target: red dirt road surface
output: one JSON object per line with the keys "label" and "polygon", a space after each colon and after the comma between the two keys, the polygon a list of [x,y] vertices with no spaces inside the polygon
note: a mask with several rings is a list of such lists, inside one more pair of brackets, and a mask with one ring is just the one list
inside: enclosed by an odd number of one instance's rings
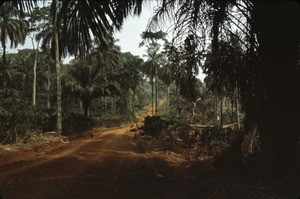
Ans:
{"label": "red dirt road surface", "polygon": [[154,151],[146,152],[140,149],[142,143],[137,143],[134,138],[134,134],[129,131],[130,125],[100,132],[92,138],[78,140],[70,143],[50,153],[2,166],[0,166],[0,190],[1,196],[5,199],[49,199],[70,198],[74,199],[103,198],[185,198],[186,190],[189,187],[187,183],[189,179],[186,159],[182,155],[169,152],[160,152]]}
{"label": "red dirt road surface", "polygon": [[138,148],[133,139],[132,133],[128,131],[129,127],[126,126],[118,129],[102,132],[100,135],[93,138],[76,141],[57,151],[29,160],[25,160],[12,164],[1,167],[0,186],[2,196],[4,199],[43,198],[51,199],[60,198],[184,198],[183,194],[186,186],[186,173],[182,170],[186,162],[184,158],[179,155],[173,154],[164,154],[156,152],[146,153],[139,153]]}

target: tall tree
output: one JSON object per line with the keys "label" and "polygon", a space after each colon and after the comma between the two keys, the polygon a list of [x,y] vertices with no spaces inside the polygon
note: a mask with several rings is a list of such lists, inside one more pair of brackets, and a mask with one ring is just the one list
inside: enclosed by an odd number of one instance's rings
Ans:
{"label": "tall tree", "polygon": [[[127,110],[125,111],[131,110],[132,114],[134,111],[134,103],[136,91],[138,87],[142,80],[142,76],[141,74],[142,68],[144,61],[140,58],[137,56],[132,55],[130,52],[126,52],[128,53],[122,53],[118,67],[116,69],[116,74],[117,78],[122,90],[121,89],[122,94],[126,99],[122,100],[127,104],[125,106]],[[131,105],[129,105],[128,101],[130,101],[129,97],[130,91],[130,89],[132,93],[131,98]]]}
{"label": "tall tree", "polygon": [[62,94],[61,79],[60,57],[59,40],[59,30],[58,15],[59,3],[57,0],[53,0],[51,6],[51,11],[53,18],[53,26],[52,24],[53,32],[52,30],[54,46],[53,47],[54,55],[54,59],[56,71],[56,84],[57,104],[57,121],[56,126],[58,134],[61,135],[62,131],[62,103],[61,98]]}
{"label": "tall tree", "polygon": [[[140,45],[141,46],[145,45],[146,43],[147,49],[147,55],[148,59],[145,63],[145,68],[144,70],[146,74],[150,76],[151,89],[152,103],[152,115],[156,114],[157,113],[158,105],[158,73],[159,69],[163,63],[164,59],[164,58],[163,54],[159,51],[161,51],[161,46],[162,46],[159,42],[161,39],[163,42],[167,42],[165,38],[166,37],[166,33],[159,31],[158,32],[144,31],[141,36],[143,40]],[[154,104],[154,87],[155,89],[155,110],[153,106]]]}
{"label": "tall tree", "polygon": [[11,82],[12,78],[10,73],[9,64],[6,58],[6,46],[8,38],[10,41],[10,47],[16,47],[19,43],[24,44],[27,31],[27,25],[24,20],[17,18],[21,16],[17,9],[14,8],[12,2],[6,2],[1,5],[0,10],[0,20],[1,36],[0,34],[1,44],[3,49],[2,58],[2,62],[0,62],[0,75],[1,83],[6,93],[7,89],[7,86],[9,86]]}
{"label": "tall tree", "polygon": [[[33,9],[33,11],[28,14],[29,30],[29,36],[31,40],[32,46],[34,50],[33,72],[33,79],[32,104],[36,106],[37,86],[37,74],[38,54],[39,50],[40,38],[37,39],[37,34],[45,29],[49,23],[50,19],[49,18],[50,11],[49,7],[45,7],[39,8],[41,7],[37,7]],[[51,26],[51,24],[49,28],[53,27]],[[36,42],[33,41],[37,40],[36,41]]]}
{"label": "tall tree", "polygon": [[19,43],[24,44],[27,32],[27,25],[24,20],[15,18],[20,16],[20,13],[13,7],[11,2],[4,2],[0,8],[0,17],[1,37],[1,43],[3,50],[3,57],[2,64],[7,64],[6,55],[6,47],[7,39],[9,39],[11,43],[10,45],[12,49],[12,47],[16,47]]}
{"label": "tall tree", "polygon": [[66,80],[66,87],[74,97],[80,99],[82,103],[84,111],[85,116],[89,118],[89,111],[92,101],[97,98],[104,96],[113,95],[119,93],[119,86],[117,82],[113,81],[106,75],[102,75],[101,68],[96,65],[90,65],[87,61],[79,60],[75,64],[69,73]]}
{"label": "tall tree", "polygon": [[[267,162],[280,167],[284,166],[287,160],[291,160],[295,155],[296,150],[300,133],[300,129],[296,123],[300,121],[299,112],[299,106],[296,105],[299,100],[299,95],[294,92],[300,90],[300,84],[295,82],[300,78],[295,75],[300,72],[298,64],[299,58],[300,30],[299,26],[300,22],[300,4],[294,1],[273,1],[272,3],[253,1],[253,6],[251,12],[253,23],[252,29],[257,37],[258,45],[257,51],[258,57],[256,64],[253,66],[255,75],[254,79],[259,89],[255,87],[253,90],[256,97],[255,109],[257,117],[257,124],[260,134],[262,145],[263,156]],[[278,90],[282,91],[279,94]]]}

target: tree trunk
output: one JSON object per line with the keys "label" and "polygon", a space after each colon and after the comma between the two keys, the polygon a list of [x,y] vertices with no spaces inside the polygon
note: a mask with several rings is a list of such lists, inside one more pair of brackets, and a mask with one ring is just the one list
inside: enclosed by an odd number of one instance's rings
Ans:
{"label": "tree trunk", "polygon": [[104,112],[105,112],[104,115],[107,116],[108,108],[108,106],[107,97],[102,97],[102,102],[104,100],[105,109]]}
{"label": "tree trunk", "polygon": [[151,111],[153,117],[154,115],[154,80],[152,79],[154,79],[152,76],[151,81],[151,100],[152,108]]}
{"label": "tree trunk", "polygon": [[179,104],[179,89],[177,85],[176,86],[175,94],[176,100],[176,117],[178,117],[180,112],[182,111],[178,109],[180,109]]}
{"label": "tree trunk", "polygon": [[89,117],[90,115],[90,110],[89,112],[90,106],[90,101],[86,99],[83,99],[82,101],[84,112],[85,117]]}
{"label": "tree trunk", "polygon": [[33,74],[33,86],[32,101],[32,105],[35,106],[36,104],[36,99],[37,91],[36,93],[37,83],[36,85],[37,79],[37,75],[36,71],[37,67],[38,51],[39,42],[37,42],[37,47],[36,49],[33,41],[33,37],[32,36],[31,40],[34,52],[34,59]]}
{"label": "tree trunk", "polygon": [[[2,77],[5,78],[4,76],[5,74],[4,75],[5,70],[4,72],[7,63],[6,62],[6,42],[5,37],[6,39],[5,31],[3,31],[1,39],[1,43],[3,48],[2,61],[2,67],[4,68],[0,68],[0,74],[2,71]],[[3,82],[4,96],[8,95],[7,94],[7,80],[2,80]]]}
{"label": "tree trunk", "polygon": [[51,84],[51,80],[50,69],[50,65],[48,65],[47,80],[46,90],[47,94],[47,108],[50,109],[51,107],[51,90],[50,92]]}
{"label": "tree trunk", "polygon": [[300,21],[300,6],[296,2],[290,1],[273,1],[272,3],[265,1],[253,1],[254,5],[253,19],[257,33],[258,31],[259,53],[260,61],[256,69],[261,81],[261,88],[263,92],[257,91],[257,95],[260,100],[260,103],[257,108],[258,122],[258,128],[261,140],[261,146],[263,158],[269,166],[281,168],[286,165],[287,161],[294,157],[296,151],[300,129],[291,125],[290,121],[294,120],[292,112],[296,105],[294,99],[296,96],[295,92],[300,85],[294,85],[295,74],[297,70],[297,66],[299,47],[299,39],[300,31],[299,27]]}
{"label": "tree trunk", "polygon": [[223,98],[221,95],[220,104],[220,125],[223,126]]}
{"label": "tree trunk", "polygon": [[1,39],[2,49],[3,47],[2,61],[2,65],[4,65],[5,67],[6,63],[6,31],[2,31]]}
{"label": "tree trunk", "polygon": [[215,115],[216,123],[217,125],[220,118],[219,117],[219,105],[217,104],[219,104],[218,100],[218,96],[215,94]]}
{"label": "tree trunk", "polygon": [[155,78],[155,116],[157,114],[158,108],[158,78],[157,73],[156,71]]}
{"label": "tree trunk", "polygon": [[133,89],[132,92],[131,107],[131,112],[134,113],[135,111],[135,89]]}
{"label": "tree trunk", "polygon": [[241,127],[240,126],[239,110],[239,101],[237,96],[235,96],[235,105],[236,109],[235,107],[236,111],[236,120],[238,128],[239,131]]}
{"label": "tree trunk", "polygon": [[57,121],[56,126],[58,134],[61,135],[62,131],[62,104],[61,97],[62,93],[61,89],[61,72],[60,63],[59,46],[58,25],[57,21],[58,15],[58,10],[57,6],[58,2],[57,0],[53,0],[52,2],[53,16],[53,33],[55,52],[55,62],[56,74],[57,94]]}
{"label": "tree trunk", "polygon": [[236,122],[234,118],[235,118],[234,107],[235,107],[234,103],[235,105],[235,97],[233,100],[232,98],[230,102],[231,112],[231,123],[235,123]]}

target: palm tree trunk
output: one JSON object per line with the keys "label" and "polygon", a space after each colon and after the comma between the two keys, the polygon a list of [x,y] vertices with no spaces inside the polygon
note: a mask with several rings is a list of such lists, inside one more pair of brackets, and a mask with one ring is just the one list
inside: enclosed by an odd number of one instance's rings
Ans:
{"label": "palm tree trunk", "polygon": [[223,126],[223,98],[221,95],[220,104],[220,125]]}
{"label": "palm tree trunk", "polygon": [[151,100],[152,108],[151,111],[153,117],[154,114],[154,85],[153,76],[151,79]]}
{"label": "palm tree trunk", "polygon": [[179,107],[179,89],[177,85],[176,87],[176,95],[175,93],[176,97],[176,117],[178,117],[180,112]]}
{"label": "palm tree trunk", "polygon": [[6,65],[6,31],[4,30],[2,30],[1,41],[2,46],[3,50],[2,59],[2,64],[5,65]]}
{"label": "palm tree trunk", "polygon": [[33,41],[33,37],[32,36],[31,40],[34,52],[34,60],[33,75],[33,86],[32,101],[32,105],[35,106],[36,104],[36,94],[37,96],[36,92],[37,84],[36,85],[37,79],[37,74],[36,72],[37,66],[38,50],[37,52],[39,42],[37,43],[37,47],[36,49]]}
{"label": "palm tree trunk", "polygon": [[90,110],[89,112],[90,107],[90,103],[89,100],[85,99],[82,99],[83,106],[84,112],[85,117],[89,117],[90,115]]}
{"label": "palm tree trunk", "polygon": [[169,111],[170,103],[170,85],[168,85],[167,88],[167,101],[166,105],[167,111]]}
{"label": "palm tree trunk", "polygon": [[[6,65],[6,42],[5,37],[6,39],[5,31],[2,31],[1,43],[3,48],[2,61],[2,67],[4,68],[0,68],[0,72],[2,72],[2,76],[4,76],[4,72]],[[7,94],[7,83],[4,79],[3,86],[4,92],[4,96],[8,95]],[[1,71],[2,70],[4,71]]]}
{"label": "palm tree trunk", "polygon": [[233,118],[235,118],[234,109],[235,104],[234,106],[235,102],[235,96],[233,100],[232,98],[230,102],[231,114],[231,123],[235,123],[235,119]]}
{"label": "palm tree trunk", "polygon": [[32,105],[35,106],[36,104],[36,90],[37,84],[36,86],[37,79],[37,75],[36,71],[37,65],[37,52],[35,52],[34,64],[33,71],[33,86],[32,101]]}
{"label": "palm tree trunk", "polygon": [[50,93],[51,83],[50,69],[50,65],[48,65],[47,80],[46,90],[47,94],[47,108],[50,109],[51,107],[51,91]]}
{"label": "palm tree trunk", "polygon": [[158,79],[157,74],[156,72],[155,79],[155,114],[157,114],[158,108]]}
{"label": "palm tree trunk", "polygon": [[239,110],[239,101],[237,96],[235,96],[235,100],[236,110],[236,118],[238,129],[239,131],[241,127],[240,125]]}
{"label": "palm tree trunk", "polygon": [[261,87],[265,93],[262,94],[258,93],[257,95],[261,101],[257,108],[257,115],[259,115],[258,128],[261,140],[261,148],[264,159],[269,166],[282,168],[290,160],[295,157],[298,140],[300,132],[299,125],[292,125],[290,121],[295,120],[294,115],[290,113],[297,105],[294,99],[296,96],[295,91],[300,85],[295,85],[293,80],[297,69],[297,64],[299,57],[300,29],[298,28],[300,23],[300,8],[296,1],[287,1],[289,2],[275,1],[271,3],[263,1],[254,1],[253,19],[256,26],[255,28],[259,31],[258,39],[259,43],[260,62],[257,67],[262,83]]}
{"label": "palm tree trunk", "polygon": [[104,113],[105,111],[104,115],[107,116],[108,108],[108,106],[107,97],[102,97],[102,102],[104,99],[104,104],[105,108]]}
{"label": "palm tree trunk", "polygon": [[218,98],[218,97],[215,93],[215,109],[216,113],[215,111],[216,124],[217,124],[220,118],[219,117],[219,108],[218,103],[219,105]]}
{"label": "palm tree trunk", "polygon": [[57,0],[53,0],[52,2],[53,16],[53,34],[55,46],[55,62],[56,74],[57,94],[57,121],[56,126],[58,134],[61,135],[62,131],[62,104],[61,97],[62,93],[61,82],[61,72],[60,63],[59,46],[58,27],[57,21],[58,15],[58,10],[57,6],[58,2]]}
{"label": "palm tree trunk", "polygon": [[132,91],[132,95],[131,106],[131,110],[133,114],[135,111],[135,89],[133,89]]}

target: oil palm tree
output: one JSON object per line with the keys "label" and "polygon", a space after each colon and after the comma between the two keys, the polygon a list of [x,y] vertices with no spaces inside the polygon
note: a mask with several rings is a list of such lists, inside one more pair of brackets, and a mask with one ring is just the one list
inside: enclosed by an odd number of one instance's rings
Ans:
{"label": "oil palm tree", "polygon": [[0,8],[0,23],[1,31],[0,29],[1,35],[1,43],[3,50],[2,56],[2,60],[0,63],[0,75],[1,83],[4,89],[5,94],[7,90],[7,87],[11,85],[12,83],[12,77],[10,67],[6,57],[6,46],[8,38],[10,41],[10,45],[11,47],[15,47],[20,43],[24,43],[26,35],[26,23],[22,20],[15,18],[19,14],[17,10],[13,7],[11,2],[4,2]]}
{"label": "oil palm tree", "polygon": [[2,64],[5,65],[7,60],[6,59],[6,47],[7,39],[9,39],[11,48],[16,47],[19,43],[24,44],[27,32],[27,26],[24,20],[18,19],[14,17],[19,15],[18,11],[13,7],[11,2],[4,2],[0,8],[0,17],[1,37],[1,43],[3,50],[3,55]]}
{"label": "oil palm tree", "polygon": [[[148,48],[148,58],[149,58],[144,64],[144,69],[143,71],[150,77],[151,91],[152,112],[152,115],[156,114],[157,110],[157,98],[158,80],[158,71],[160,66],[158,60],[158,59],[162,56],[158,55],[157,51],[150,52]],[[155,99],[155,109],[154,106],[154,97]],[[154,88],[155,90],[155,96],[154,93]]]}
{"label": "oil palm tree", "polygon": [[143,64],[143,60],[140,58],[131,54],[132,53],[126,52],[128,53],[122,53],[121,58],[118,67],[117,67],[115,72],[118,80],[118,82],[121,86],[123,97],[125,97],[124,102],[125,100],[127,105],[129,103],[127,103],[129,96],[130,90],[132,91],[131,100],[131,111],[134,112],[134,104],[135,94],[138,87],[142,80],[140,79],[142,78],[141,71]]}
{"label": "oil palm tree", "polygon": [[0,85],[3,89],[5,95],[7,94],[8,88],[13,86],[14,82],[14,77],[13,79],[14,73],[15,72],[11,67],[11,63],[9,59],[7,62],[7,64],[1,66],[0,73]]}
{"label": "oil palm tree", "polygon": [[49,49],[45,50],[44,49],[41,53],[41,58],[42,62],[41,63],[44,68],[44,78],[46,79],[45,90],[46,88],[47,102],[47,108],[50,109],[51,107],[51,86],[53,82],[55,79],[55,65],[54,61],[51,56]]}
{"label": "oil palm tree", "polygon": [[121,55],[120,48],[119,46],[115,45],[115,41],[112,37],[109,39],[109,43],[105,47],[103,44],[96,41],[95,40],[94,45],[90,53],[89,60],[90,58],[91,62],[97,63],[101,71],[102,75],[104,75],[107,73],[111,73],[118,63]]}
{"label": "oil palm tree", "polygon": [[[160,67],[163,63],[164,56],[163,55],[160,51],[162,45],[158,42],[161,40],[165,42],[166,44],[166,38],[165,40],[166,35],[167,34],[162,31],[155,32],[149,31],[144,31],[141,36],[143,40],[140,45],[141,46],[142,46],[146,44],[147,48],[147,54],[148,60],[145,62],[144,67],[145,65],[144,72],[150,77],[152,102],[152,115],[157,113],[158,103],[158,72]],[[155,110],[154,107],[154,87],[155,89]]]}
{"label": "oil palm tree", "polygon": [[100,73],[99,67],[89,65],[84,61],[78,61],[75,65],[71,70],[66,80],[66,87],[74,97],[80,99],[82,103],[84,111],[85,116],[89,118],[89,111],[91,103],[94,99],[104,96],[112,94],[118,92],[118,84],[115,82],[108,81],[108,79]]}

